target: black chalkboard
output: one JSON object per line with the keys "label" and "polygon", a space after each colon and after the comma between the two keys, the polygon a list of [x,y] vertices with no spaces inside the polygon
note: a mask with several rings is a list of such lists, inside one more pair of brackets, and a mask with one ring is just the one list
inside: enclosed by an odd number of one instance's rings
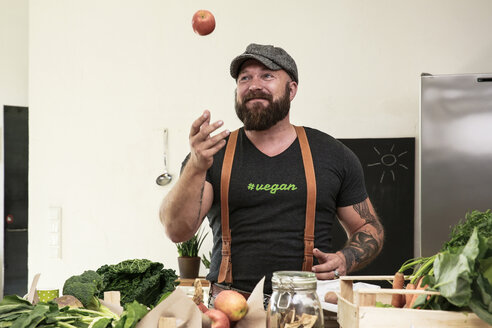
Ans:
{"label": "black chalkboard", "polygon": [[[415,174],[415,138],[376,138],[372,139],[338,139],[348,147],[359,157],[364,171],[366,186],[369,196],[385,229],[385,242],[383,250],[377,258],[370,264],[356,273],[362,275],[393,275],[405,261],[414,257],[414,196]],[[341,249],[347,240],[346,235],[341,225],[337,224],[334,228],[334,237],[333,241],[334,249]]]}

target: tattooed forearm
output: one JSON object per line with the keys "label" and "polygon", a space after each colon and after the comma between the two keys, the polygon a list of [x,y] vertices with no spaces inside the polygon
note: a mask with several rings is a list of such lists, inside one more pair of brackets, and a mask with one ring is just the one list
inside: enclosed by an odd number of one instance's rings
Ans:
{"label": "tattooed forearm", "polygon": [[372,261],[379,253],[381,251],[384,237],[384,231],[383,227],[375,213],[370,209],[370,204],[367,199],[366,201],[353,205],[354,211],[358,214],[364,223],[351,235],[345,247],[341,251],[346,260],[346,267],[348,271],[352,271],[360,269]]}
{"label": "tattooed forearm", "polygon": [[368,205],[366,201],[353,205],[354,210],[359,214],[361,218],[365,220],[367,224],[371,225],[375,228],[377,233],[380,234],[383,232],[383,228],[377,217],[371,213]]}
{"label": "tattooed forearm", "polygon": [[378,243],[372,235],[366,232],[358,232],[352,236],[348,242],[345,248],[341,250],[342,254],[345,256],[346,262],[346,267],[348,271],[361,268],[369,263],[379,252],[379,247]]}

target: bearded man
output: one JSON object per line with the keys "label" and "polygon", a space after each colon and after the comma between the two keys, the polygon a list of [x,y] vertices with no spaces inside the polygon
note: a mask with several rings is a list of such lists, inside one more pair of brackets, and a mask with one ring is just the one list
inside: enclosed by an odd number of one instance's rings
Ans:
{"label": "bearded man", "polygon": [[[191,151],[183,165],[181,177],[163,200],[160,211],[160,218],[168,236],[174,243],[191,239],[207,215],[213,234],[213,246],[210,270],[207,278],[211,283],[211,297],[226,289],[235,289],[247,296],[262,277],[266,277],[264,288],[266,299],[272,290],[271,278],[274,271],[313,271],[318,279],[334,279],[363,267],[373,260],[382,249],[384,236],[383,228],[368,197],[359,160],[347,147],[329,135],[315,129],[291,125],[289,117],[290,105],[298,90],[298,74],[296,62],[284,49],[270,45],[249,44],[244,53],[233,59],[229,72],[236,82],[235,107],[238,118],[244,123],[243,127],[231,133],[227,130],[210,136],[223,125],[223,121],[210,122],[210,112],[206,111],[192,123],[189,138]],[[347,232],[348,242],[342,250],[332,250],[331,228],[337,218]]]}

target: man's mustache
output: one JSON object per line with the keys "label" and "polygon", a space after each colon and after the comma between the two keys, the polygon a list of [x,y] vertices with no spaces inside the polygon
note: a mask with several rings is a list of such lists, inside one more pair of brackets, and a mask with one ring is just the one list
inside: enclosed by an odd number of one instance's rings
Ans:
{"label": "man's mustache", "polygon": [[255,91],[251,91],[246,94],[243,98],[243,103],[244,103],[252,99],[265,99],[271,102],[272,100],[273,102],[273,96],[262,91],[257,90]]}

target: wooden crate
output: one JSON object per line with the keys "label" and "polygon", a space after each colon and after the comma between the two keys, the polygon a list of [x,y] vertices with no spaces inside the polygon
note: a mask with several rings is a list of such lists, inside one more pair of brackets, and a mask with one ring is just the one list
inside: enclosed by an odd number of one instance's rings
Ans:
{"label": "wooden crate", "polygon": [[344,276],[340,278],[340,292],[338,296],[338,321],[341,328],[367,328],[371,327],[386,328],[396,328],[400,327],[413,328],[426,328],[430,327],[443,328],[455,327],[464,328],[491,327],[472,312],[461,312],[399,308],[385,308],[375,307],[376,300],[386,304],[391,304],[391,297],[393,293],[410,294],[426,294],[431,295],[440,293],[420,290],[370,289],[365,289],[353,290],[353,282],[358,280],[367,281],[393,280],[394,276]]}

